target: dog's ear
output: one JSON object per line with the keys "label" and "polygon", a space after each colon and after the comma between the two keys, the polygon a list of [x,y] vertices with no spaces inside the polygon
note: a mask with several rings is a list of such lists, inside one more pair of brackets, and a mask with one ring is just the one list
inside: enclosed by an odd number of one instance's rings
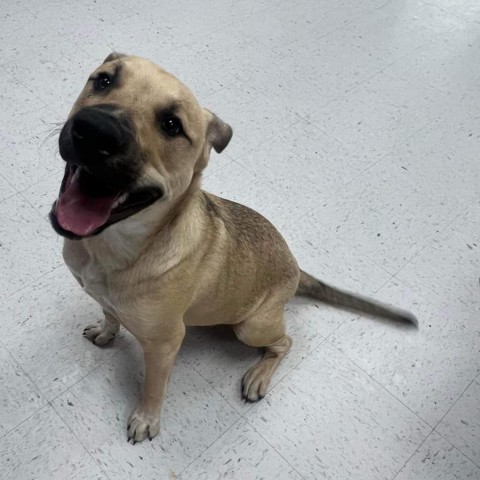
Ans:
{"label": "dog's ear", "polygon": [[122,53],[114,52],[112,52],[106,57],[103,63],[103,64],[107,63],[111,61],[117,60],[123,57],[126,57],[127,55]]}
{"label": "dog's ear", "polygon": [[206,111],[208,118],[208,123],[206,137],[207,135],[207,143],[209,144],[209,148],[213,147],[217,153],[221,153],[225,149],[229,143],[232,137],[233,133],[232,128],[226,123],[213,113],[208,110]]}

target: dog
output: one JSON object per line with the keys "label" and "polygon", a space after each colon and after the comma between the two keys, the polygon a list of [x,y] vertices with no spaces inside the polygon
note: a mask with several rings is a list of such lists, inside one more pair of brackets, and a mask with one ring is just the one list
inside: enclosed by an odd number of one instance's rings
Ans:
{"label": "dog", "polygon": [[331,287],[301,270],[281,235],[269,221],[253,210],[203,191],[200,187],[201,174],[207,165],[211,149],[221,153],[232,138],[232,128],[210,111],[201,107],[189,89],[172,75],[150,61],[139,57],[113,53],[93,72],[75,103],[59,135],[59,152],[65,163],[65,172],[58,196],[50,212],[51,225],[64,238],[63,257],[76,280],[103,309],[104,321],[85,328],[84,336],[101,347],[113,339],[122,325],[134,335],[143,349],[145,368],[144,388],[140,401],[128,420],[127,439],[134,444],[159,434],[160,413],[174,362],[188,326],[231,325],[238,339],[247,345],[265,349],[262,358],[247,371],[242,381],[242,395],[246,401],[256,402],[266,395],[272,375],[293,343],[286,333],[283,315],[285,304],[295,295],[303,295],[339,307],[416,325],[414,315]]}

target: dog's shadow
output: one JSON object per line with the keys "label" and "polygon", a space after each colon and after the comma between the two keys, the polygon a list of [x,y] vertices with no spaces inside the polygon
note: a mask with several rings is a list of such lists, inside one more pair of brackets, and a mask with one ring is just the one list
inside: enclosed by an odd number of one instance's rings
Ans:
{"label": "dog's shadow", "polygon": [[253,348],[246,345],[239,341],[235,335],[231,326],[225,325],[201,327],[188,327],[185,338],[180,351],[180,355],[187,363],[201,367],[201,363],[205,362],[211,365],[213,361],[218,363],[219,368],[224,368],[227,364],[238,362],[243,362],[247,359],[255,358],[259,356],[259,349]]}
{"label": "dog's shadow", "polygon": [[[230,326],[221,325],[210,327],[187,327],[185,338],[175,362],[174,373],[182,368],[182,364],[194,369],[208,380],[221,376],[228,372],[234,373],[235,368],[241,368],[254,363],[260,358],[261,350],[247,346],[238,340]],[[123,349],[122,358],[115,367],[115,381],[123,398],[128,400],[129,408],[133,408],[142,389],[144,374],[143,354],[140,346],[136,340],[132,337],[128,345]]]}

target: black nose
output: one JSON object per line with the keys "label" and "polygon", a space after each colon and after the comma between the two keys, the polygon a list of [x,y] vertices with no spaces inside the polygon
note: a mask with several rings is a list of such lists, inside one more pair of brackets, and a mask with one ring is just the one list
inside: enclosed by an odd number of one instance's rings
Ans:
{"label": "black nose", "polygon": [[125,136],[121,124],[112,112],[98,107],[88,107],[81,110],[72,118],[71,133],[74,147],[79,154],[86,160],[96,160],[109,157],[116,154],[120,153],[124,146],[124,140]]}

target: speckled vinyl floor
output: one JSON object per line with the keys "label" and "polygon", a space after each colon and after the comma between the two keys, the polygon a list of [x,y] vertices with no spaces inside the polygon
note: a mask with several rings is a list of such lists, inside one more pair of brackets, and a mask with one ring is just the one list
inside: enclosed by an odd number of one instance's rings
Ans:
{"label": "speckled vinyl floor", "polygon": [[[168,2],[148,0],[15,0],[1,3],[0,14],[0,476],[1,480],[149,479],[476,480],[480,478],[480,5],[479,0],[244,0],[177,0]],[[58,190],[62,167],[56,148],[55,128],[62,122],[90,72],[113,49],[150,57],[177,75],[195,91],[202,103],[234,126],[234,139],[223,154],[214,156],[204,178],[205,188],[258,209],[282,231],[303,268],[330,282],[413,310],[421,321],[418,333],[297,299],[287,309],[286,318],[294,347],[275,375],[269,395],[259,404],[242,404],[239,393],[241,375],[257,358],[259,353],[238,343],[227,330],[190,329],[174,370],[163,415],[161,435],[152,441],[132,446],[126,442],[126,420],[135,403],[143,374],[139,348],[125,331],[110,348],[100,349],[81,338],[83,326],[101,317],[100,309],[78,288],[61,261],[61,242],[45,219]]]}

